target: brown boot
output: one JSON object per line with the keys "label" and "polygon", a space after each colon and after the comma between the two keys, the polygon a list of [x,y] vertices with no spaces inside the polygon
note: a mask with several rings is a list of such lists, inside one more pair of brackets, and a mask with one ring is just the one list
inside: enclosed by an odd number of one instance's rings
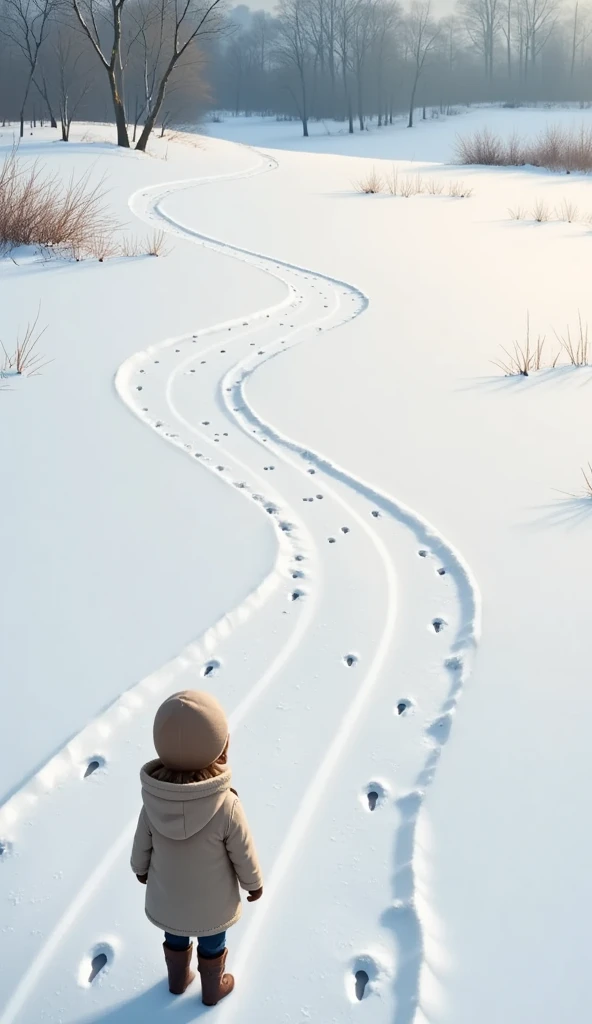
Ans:
{"label": "brown boot", "polygon": [[224,973],[227,955],[227,948],[215,959],[201,957],[198,950],[198,968],[201,978],[203,1004],[207,1006],[214,1006],[223,998],[232,992],[234,988],[234,977],[230,974]]}
{"label": "brown boot", "polygon": [[195,978],[195,973],[191,969],[191,962],[193,951],[193,944],[191,942],[187,950],[176,950],[169,947],[165,941],[163,947],[168,972],[169,990],[172,994],[178,995],[183,994]]}

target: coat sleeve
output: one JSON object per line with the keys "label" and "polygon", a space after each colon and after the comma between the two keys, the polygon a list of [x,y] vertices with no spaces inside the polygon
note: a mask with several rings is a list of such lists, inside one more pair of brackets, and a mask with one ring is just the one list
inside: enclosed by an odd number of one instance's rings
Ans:
{"label": "coat sleeve", "polygon": [[153,844],[149,822],[143,807],[139,817],[134,839],[131,858],[131,866],[134,873],[138,875],[143,875],[148,872],[150,864]]}
{"label": "coat sleeve", "polygon": [[231,809],[225,842],[228,855],[232,863],[240,885],[244,890],[252,891],[261,887],[263,883],[261,871],[254,843],[245,814],[239,799],[235,798]]}

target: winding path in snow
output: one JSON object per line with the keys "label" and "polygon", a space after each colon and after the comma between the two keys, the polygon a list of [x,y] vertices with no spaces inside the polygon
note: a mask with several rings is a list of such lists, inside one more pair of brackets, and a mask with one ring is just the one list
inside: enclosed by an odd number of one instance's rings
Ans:
{"label": "winding path in snow", "polygon": [[[319,344],[323,333],[364,312],[368,299],[347,284],[205,236],[167,211],[168,198],[221,178],[181,181],[139,191],[129,202],[134,214],[155,226],[271,274],[285,285],[285,299],[273,308],[138,352],[118,372],[116,386],[127,406],[166,441],[260,505],[278,539],[275,569],[244,602],[172,662],[124,694],[0,810],[0,835],[15,836],[15,846],[34,841],[35,815],[28,831],[19,838],[17,824],[35,808],[37,817],[59,813],[63,818],[81,813],[89,794],[81,795],[81,769],[96,761],[99,782],[87,828],[96,833],[97,864],[82,878],[58,841],[42,868],[49,890],[59,894],[49,911],[40,910],[41,940],[29,968],[17,984],[1,1017],[4,1024],[34,1019],[37,987],[60,945],[98,899],[104,903],[110,870],[126,852],[135,823],[137,752],[133,740],[140,721],[150,720],[164,693],[193,684],[200,671],[224,697],[238,751],[251,749],[270,772],[260,773],[252,825],[272,849],[265,895],[233,958],[233,970],[257,985],[256,948],[277,925],[277,909],[311,856],[312,834],[317,877],[306,896],[317,909],[325,899],[336,935],[347,925],[347,908],[335,912],[331,862],[333,833],[319,852],[327,800],[349,840],[343,861],[358,886],[369,916],[348,952],[327,969],[343,986],[332,993],[331,1014],[343,1021],[361,993],[355,977],[365,977],[364,997],[392,986],[396,1024],[415,1024],[428,1019],[435,998],[432,968],[439,954],[437,925],[430,912],[421,817],[424,788],[432,779],[469,668],[480,625],[479,592],[460,554],[418,514],[267,424],[249,400],[249,378],[263,362],[300,343]],[[291,1004],[290,976],[305,976],[310,946],[275,976],[270,998],[273,1022],[302,1003]],[[249,988],[242,1000],[227,1000],[215,1013],[225,1024],[248,1007]],[[224,177],[243,178],[275,169],[275,161],[256,152],[251,170]],[[396,953],[381,941],[367,942],[379,924],[393,932]],[[118,748],[118,760],[102,759],[101,744],[107,735]],[[20,886],[35,867],[33,850],[20,861]],[[380,823],[371,844],[364,827],[369,814]],[[15,941],[30,942],[30,925],[18,936],[18,913],[14,914]],[[110,975],[117,978],[118,952],[110,945]],[[114,791],[120,798],[120,819],[109,813]],[[72,1005],[81,1014],[85,992],[81,987]],[[379,777],[365,770],[365,765],[384,766]],[[388,771],[396,746],[398,772]],[[302,736],[307,740],[306,766],[301,759]]]}

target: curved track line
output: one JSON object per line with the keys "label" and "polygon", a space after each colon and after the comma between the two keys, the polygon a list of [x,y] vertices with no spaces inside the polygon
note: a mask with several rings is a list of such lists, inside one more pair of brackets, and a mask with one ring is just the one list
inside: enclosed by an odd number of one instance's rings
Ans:
{"label": "curved track line", "polygon": [[[312,450],[307,450],[259,416],[248,401],[244,386],[256,368],[286,349],[280,349],[256,359],[251,354],[228,370],[220,390],[227,411],[246,432],[253,426],[264,434],[279,458],[289,453],[307,461],[336,481],[349,487],[411,530],[421,543],[430,545],[433,552],[446,559],[457,586],[461,605],[461,626],[452,647],[456,657],[449,665],[457,674],[453,692],[453,703],[470,673],[470,657],[479,639],[481,619],[481,603],[477,585],[467,564],[460,553],[429,522],[403,503],[394,499]],[[313,781],[305,793],[276,861],[266,888],[266,902],[244,936],[236,963],[237,974],[244,969],[264,922],[273,904],[273,898],[293,861],[299,845],[311,822],[325,792],[331,775],[353,731],[357,716],[372,691],[388,648],[389,637],[385,631],[377,656],[357,696],[348,709]],[[183,224],[162,209],[163,193],[146,219],[159,221],[175,231],[221,253],[237,256],[255,264],[282,281],[281,269],[305,271],[304,267],[267,257],[256,251],[223,242]],[[412,899],[406,907],[415,919],[422,952],[416,1004],[415,1021],[424,1017],[423,992],[429,982],[426,958],[429,942],[424,922],[429,910],[422,899]],[[357,315],[367,307],[368,301],[362,293],[338,279],[306,271],[317,280],[322,280],[334,287],[344,288],[362,299],[363,304]],[[223,1021],[230,1020],[237,1011],[236,1004],[223,1004],[221,1015]],[[392,593],[395,581],[387,551],[384,558]],[[412,865],[413,888],[416,892],[417,869]],[[434,747],[431,762],[437,761],[441,749]],[[229,385],[239,372],[240,382]],[[293,335],[289,347],[297,343]],[[368,526],[356,515],[366,530]],[[421,804],[424,794],[417,794]],[[418,832],[415,820],[414,835]]]}

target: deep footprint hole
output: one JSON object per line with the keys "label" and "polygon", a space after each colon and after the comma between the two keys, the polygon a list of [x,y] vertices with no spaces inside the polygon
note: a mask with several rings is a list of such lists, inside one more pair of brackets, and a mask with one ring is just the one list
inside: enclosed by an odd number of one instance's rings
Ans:
{"label": "deep footprint hole", "polygon": [[295,590],[291,593],[290,598],[292,602],[294,602],[301,599],[303,596],[303,592],[300,590]]}
{"label": "deep footprint hole", "polygon": [[106,965],[108,961],[107,955],[103,952],[100,952],[91,960],[91,970],[88,979],[88,983],[92,984],[98,975]]}
{"label": "deep footprint hole", "polygon": [[396,706],[396,711],[399,716],[404,715],[410,708],[412,706],[410,701],[403,699],[398,702]]}
{"label": "deep footprint hole", "polygon": [[214,676],[219,670],[221,666],[220,662],[216,659],[212,659],[207,664],[203,666],[201,674],[203,678],[208,678]]}
{"label": "deep footprint hole", "polygon": [[355,974],[355,993],[356,997],[360,1002],[364,997],[369,980],[369,976],[365,970],[359,969]]}
{"label": "deep footprint hole", "polygon": [[446,624],[444,620],[438,617],[432,620],[432,627],[436,633],[440,633],[444,629]]}
{"label": "deep footprint hole", "polygon": [[370,812],[374,812],[377,807],[384,804],[387,798],[388,791],[385,784],[381,783],[376,779],[374,779],[366,785],[360,796],[363,806],[367,808]]}
{"label": "deep footprint hole", "polygon": [[356,665],[358,660],[356,656],[352,654],[349,654],[344,657],[345,664],[349,667],[352,667]]}
{"label": "deep footprint hole", "polygon": [[98,756],[95,756],[88,762],[83,778],[87,778],[93,774],[98,770],[104,766],[105,762],[103,758]]}
{"label": "deep footprint hole", "polygon": [[441,576],[447,575],[446,574],[446,569],[443,567],[439,567],[437,570],[437,574]]}
{"label": "deep footprint hole", "polygon": [[429,552],[425,549],[420,549],[418,552],[418,556],[422,558],[424,558],[428,556]]}

